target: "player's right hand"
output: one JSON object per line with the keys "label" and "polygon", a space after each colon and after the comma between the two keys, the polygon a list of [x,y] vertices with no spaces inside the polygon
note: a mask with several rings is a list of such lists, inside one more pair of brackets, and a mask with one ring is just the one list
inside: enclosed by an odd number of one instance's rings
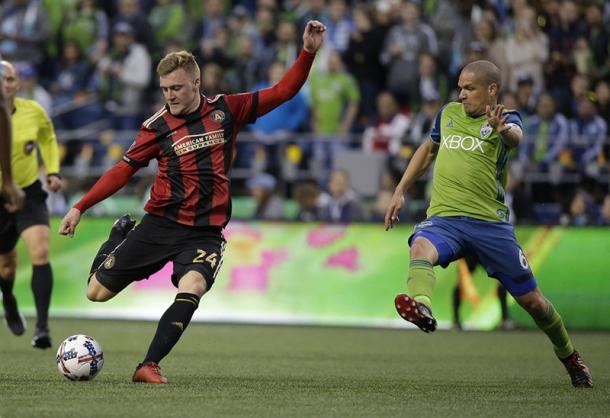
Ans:
{"label": "player's right hand", "polygon": [[21,188],[16,185],[13,181],[6,181],[2,186],[2,194],[5,198],[6,202],[4,206],[8,213],[13,213],[19,210],[23,207],[25,200],[25,194]]}
{"label": "player's right hand", "polygon": [[386,231],[393,227],[399,220],[398,214],[403,207],[405,202],[404,195],[401,193],[397,193],[395,192],[386,211],[385,218],[385,229]]}
{"label": "player's right hand", "polygon": [[59,227],[59,234],[64,235],[68,235],[69,237],[73,237],[76,227],[80,220],[81,214],[80,210],[72,207],[62,220]]}

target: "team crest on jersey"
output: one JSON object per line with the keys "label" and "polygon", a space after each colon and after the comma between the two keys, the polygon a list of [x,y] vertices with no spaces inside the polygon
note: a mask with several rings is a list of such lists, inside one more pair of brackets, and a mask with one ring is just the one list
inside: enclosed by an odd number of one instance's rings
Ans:
{"label": "team crest on jersey", "polygon": [[480,132],[481,138],[484,139],[488,138],[491,134],[493,130],[493,128],[487,123],[486,123],[481,127]]}
{"label": "team crest on jersey", "polygon": [[220,123],[224,121],[225,117],[225,113],[221,110],[216,110],[212,112],[210,118],[215,122]]}
{"label": "team crest on jersey", "polygon": [[115,256],[112,254],[106,258],[106,259],[104,263],[104,268],[107,269],[111,269],[114,267],[115,263]]}
{"label": "team crest on jersey", "polygon": [[452,128],[453,126],[453,122],[450,118],[446,124],[447,129],[448,128]]}

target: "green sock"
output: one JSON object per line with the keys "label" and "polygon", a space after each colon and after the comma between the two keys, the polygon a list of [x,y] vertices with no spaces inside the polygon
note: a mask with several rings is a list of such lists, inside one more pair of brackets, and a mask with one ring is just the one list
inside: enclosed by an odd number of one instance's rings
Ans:
{"label": "green sock", "polygon": [[433,266],[431,262],[425,259],[412,259],[410,262],[407,283],[407,287],[409,295],[418,302],[430,307],[431,307],[431,297],[436,278],[433,271]]}
{"label": "green sock", "polygon": [[549,301],[545,315],[541,318],[534,318],[535,321],[539,328],[548,336],[552,343],[556,355],[561,359],[568,357],[574,350],[566,329],[564,325],[561,317]]}

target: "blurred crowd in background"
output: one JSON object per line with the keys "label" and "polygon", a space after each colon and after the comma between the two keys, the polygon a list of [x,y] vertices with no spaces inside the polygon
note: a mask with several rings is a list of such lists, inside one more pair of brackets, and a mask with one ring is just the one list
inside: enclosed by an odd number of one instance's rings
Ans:
{"label": "blurred crowd in background", "polygon": [[[609,167],[610,79],[610,3],[605,1],[545,0],[370,0],[5,0],[0,7],[0,56],[16,64],[21,81],[20,95],[40,102],[52,118],[60,141],[63,174],[69,185],[66,195],[50,196],[51,211],[59,215],[123,154],[143,120],[163,105],[155,69],[157,61],[168,52],[185,49],[194,54],[202,68],[202,91],[207,96],[256,90],[270,86],[281,78],[300,52],[303,27],[310,18],[322,21],[328,28],[325,46],[318,54],[308,83],[296,97],[257,121],[240,135],[234,172],[235,216],[249,218],[341,222],[381,220],[396,184],[416,148],[426,139],[435,116],[445,102],[457,99],[456,80],[463,65],[478,59],[490,59],[503,70],[501,104],[519,111],[524,120],[525,141],[511,156],[507,196],[516,222],[585,225],[610,225]],[[155,167],[141,170],[112,206],[96,208],[98,215],[120,211],[145,199]],[[410,191],[401,221],[423,220],[427,203],[427,176]]]}

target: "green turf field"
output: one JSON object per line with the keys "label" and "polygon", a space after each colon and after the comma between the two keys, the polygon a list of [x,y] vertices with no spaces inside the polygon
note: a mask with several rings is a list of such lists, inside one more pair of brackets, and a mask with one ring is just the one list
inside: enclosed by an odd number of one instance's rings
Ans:
{"label": "green turf field", "polygon": [[572,338],[592,369],[595,387],[591,390],[573,390],[561,365],[554,357],[545,336],[537,332],[440,332],[430,335],[408,330],[192,324],[173,352],[161,365],[171,383],[162,387],[131,384],[130,379],[134,367],[141,359],[156,326],[154,322],[127,322],[63,320],[56,319],[51,322],[56,347],[62,338],[75,333],[88,333],[98,339],[104,348],[106,363],[100,375],[93,382],[71,382],[60,375],[55,366],[55,349],[40,353],[29,346],[30,330],[21,338],[13,337],[3,326],[0,330],[0,417],[223,417],[228,416],[283,417],[348,417],[503,416],[562,417],[608,416],[610,404],[610,333],[575,333]]}

